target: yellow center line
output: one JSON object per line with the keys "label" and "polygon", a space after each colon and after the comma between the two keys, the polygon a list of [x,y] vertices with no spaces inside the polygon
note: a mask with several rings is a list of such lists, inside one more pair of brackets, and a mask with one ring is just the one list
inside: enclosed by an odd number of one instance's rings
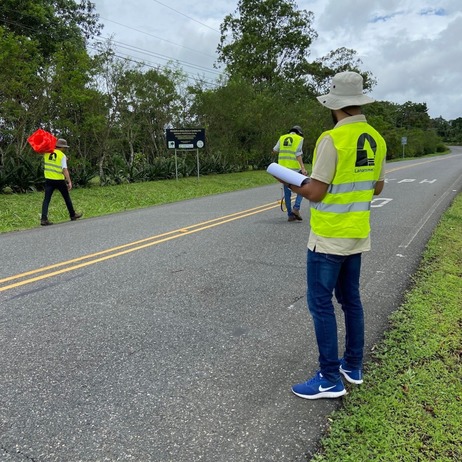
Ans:
{"label": "yellow center line", "polygon": [[387,168],[386,173],[390,173],[396,171],[405,169],[417,166],[442,160],[446,159],[441,157],[442,158],[437,157],[437,158],[430,159],[415,163],[408,165],[396,166],[398,167],[388,169]]}
{"label": "yellow center line", "polygon": [[[274,203],[267,204],[250,209],[192,225],[186,228],[182,228],[147,238],[80,257],[15,275],[0,280],[0,283],[3,283],[24,278],[40,273],[46,273],[40,275],[0,287],[1,292],[55,276],[88,266],[159,244],[181,237],[218,226],[227,223],[276,208],[279,205]],[[56,271],[46,272],[64,266],[68,266]],[[81,261],[92,259],[89,261],[83,262]]]}

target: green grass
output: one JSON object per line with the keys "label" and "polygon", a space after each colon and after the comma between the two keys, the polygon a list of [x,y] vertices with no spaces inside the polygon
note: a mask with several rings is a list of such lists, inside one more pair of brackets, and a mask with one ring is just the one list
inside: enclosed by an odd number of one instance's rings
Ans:
{"label": "green grass", "polygon": [[[344,406],[330,417],[331,425],[317,455],[312,458],[312,462],[420,461],[462,461],[462,195],[444,215],[425,251],[412,288],[407,294],[403,306],[392,315],[384,340],[374,351],[372,361],[365,365],[365,383],[358,387],[349,386],[349,393],[343,400]],[[273,178],[263,171],[238,174],[219,175],[195,178],[73,190],[71,194],[77,210],[83,210],[86,218],[132,209],[269,184],[277,184]],[[23,195],[0,195],[0,232],[38,227],[43,193],[32,193]],[[68,220],[63,200],[57,192],[50,208],[50,218],[56,222]]]}
{"label": "green grass", "polygon": [[390,318],[391,326],[384,339],[373,354],[373,360],[365,367],[365,383],[359,387],[350,387],[342,408],[331,416],[331,426],[318,454],[312,458],[312,462],[421,461],[462,461],[462,196],[459,196],[443,217],[428,244],[412,287],[406,295],[405,302]]}
{"label": "green grass", "polygon": [[[192,177],[175,180],[168,180],[112,186],[72,189],[71,196],[76,211],[84,211],[84,218],[99,216],[134,209],[184,200],[271,184],[277,185],[276,181],[265,171],[250,171],[237,174],[208,175],[200,178]],[[43,200],[43,193],[13,194],[0,194],[0,233],[18,230],[28,229],[40,226],[41,205]],[[69,220],[66,207],[59,191],[55,191],[49,209],[49,219],[56,223]]]}

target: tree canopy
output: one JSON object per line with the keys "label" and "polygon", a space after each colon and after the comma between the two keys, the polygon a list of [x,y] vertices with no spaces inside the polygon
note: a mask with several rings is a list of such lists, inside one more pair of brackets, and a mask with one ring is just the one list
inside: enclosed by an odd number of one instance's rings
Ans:
{"label": "tree canopy", "polygon": [[279,82],[283,83],[300,81],[304,78],[305,64],[310,52],[309,49],[317,34],[312,26],[313,18],[313,13],[303,10],[298,10],[294,0],[239,0],[235,15],[227,15],[221,25],[221,37],[218,49],[218,62],[225,63],[227,72],[231,77],[239,76],[256,85],[271,86]]}
{"label": "tree canopy", "polygon": [[41,56],[46,59],[56,52],[60,45],[67,42],[73,42],[84,48],[87,40],[99,34],[102,26],[98,21],[98,16],[94,10],[94,4],[89,0],[81,0],[79,4],[72,0],[2,0],[0,7],[0,25],[5,29],[11,32],[17,37],[24,36],[36,42]]}

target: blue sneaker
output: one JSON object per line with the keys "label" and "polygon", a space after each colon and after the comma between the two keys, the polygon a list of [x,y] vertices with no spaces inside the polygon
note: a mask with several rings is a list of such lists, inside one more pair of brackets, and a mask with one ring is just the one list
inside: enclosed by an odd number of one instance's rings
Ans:
{"label": "blue sneaker", "polygon": [[317,372],[315,376],[309,380],[303,383],[297,384],[292,387],[292,392],[296,395],[302,398],[308,399],[331,398],[336,398],[346,394],[346,391],[341,379],[334,383],[327,381],[323,376],[321,372]]}
{"label": "blue sneaker", "polygon": [[362,371],[361,369],[352,369],[347,367],[344,359],[342,358],[340,361],[340,366],[339,370],[340,372],[345,378],[349,383],[358,384],[363,384]]}

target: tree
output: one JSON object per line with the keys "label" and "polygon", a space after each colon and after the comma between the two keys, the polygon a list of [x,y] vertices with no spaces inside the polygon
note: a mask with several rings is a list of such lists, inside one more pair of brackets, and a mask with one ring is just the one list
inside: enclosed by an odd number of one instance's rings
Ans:
{"label": "tree", "polygon": [[218,62],[224,63],[228,74],[233,78],[238,76],[255,85],[262,87],[270,87],[282,82],[295,82],[303,79],[304,65],[309,53],[309,47],[317,35],[312,27],[313,13],[304,10],[298,11],[295,2],[291,0],[239,0],[235,15],[227,15],[220,27],[221,37],[217,50],[219,55]]}
{"label": "tree", "polygon": [[22,36],[17,37],[0,26],[0,129],[1,133],[0,144],[0,167],[4,164],[7,155],[19,158],[27,147],[27,138],[30,133],[30,128],[35,125],[42,110],[44,101],[42,93],[43,86],[38,71],[41,65],[41,60],[37,50],[37,44]]}
{"label": "tree", "polygon": [[41,56],[47,59],[56,52],[60,45],[65,42],[73,42],[83,49],[85,48],[85,41],[99,34],[102,27],[98,22],[98,16],[94,11],[95,5],[89,0],[81,0],[78,4],[73,0],[2,0],[0,7],[0,25],[17,36],[24,36],[36,42]]}
{"label": "tree", "polygon": [[363,106],[362,111],[366,116],[369,123],[377,129],[381,133],[396,127],[397,115],[401,105],[394,103],[383,101],[377,101],[373,103]]}
{"label": "tree", "polygon": [[409,101],[400,106],[398,110],[397,119],[396,123],[398,127],[409,128],[415,128],[428,129],[430,126],[430,118],[428,114],[428,108],[426,103],[414,103]]}
{"label": "tree", "polygon": [[449,123],[451,127],[451,133],[450,137],[451,141],[461,143],[462,141],[462,117],[459,117],[455,119],[450,121]]}
{"label": "tree", "polygon": [[306,74],[310,76],[307,82],[313,86],[313,91],[317,94],[323,94],[328,92],[330,87],[330,81],[335,74],[346,71],[353,71],[361,74],[364,80],[364,90],[370,90],[378,83],[370,71],[365,72],[361,70],[362,61],[358,58],[355,50],[342,47],[327,54],[326,56],[322,57],[307,65],[307,70]]}
{"label": "tree", "polygon": [[129,157],[126,162],[131,170],[136,152],[143,153],[146,161],[152,160],[165,151],[165,128],[168,124],[176,122],[180,109],[179,99],[176,89],[177,79],[181,79],[182,75],[177,72],[171,72],[167,69],[161,70],[154,69],[144,70],[141,65],[138,69],[133,69],[124,73],[120,82],[120,86],[123,96],[120,106],[120,125],[124,138],[128,144],[129,150]]}
{"label": "tree", "polygon": [[81,101],[91,74],[88,64],[89,60],[86,50],[86,40],[98,33],[100,26],[97,21],[97,15],[93,13],[94,6],[89,0],[82,0],[79,4],[71,0],[3,0],[0,5],[0,123],[3,135],[0,141],[0,169],[8,157],[10,165],[27,163],[24,154],[28,152],[27,137],[39,127],[51,130],[70,127],[78,112],[79,99]]}
{"label": "tree", "polygon": [[443,139],[443,140],[450,141],[451,139],[451,133],[452,131],[450,122],[447,121],[440,116],[434,119],[432,119],[431,124],[432,122],[432,126],[436,131],[437,135]]}

